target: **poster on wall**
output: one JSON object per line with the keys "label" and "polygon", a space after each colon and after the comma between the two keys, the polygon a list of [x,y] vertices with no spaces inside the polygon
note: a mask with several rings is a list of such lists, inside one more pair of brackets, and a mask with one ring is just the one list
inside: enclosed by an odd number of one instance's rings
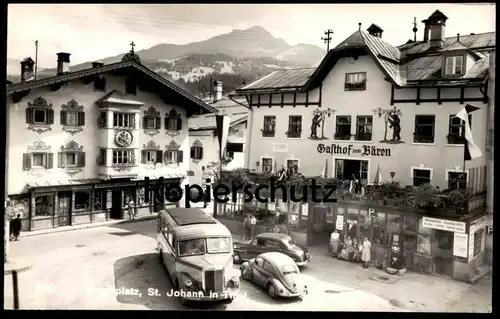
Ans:
{"label": "poster on wall", "polygon": [[342,215],[337,215],[336,224],[336,229],[342,231],[343,229],[344,220],[344,216]]}
{"label": "poster on wall", "polygon": [[459,257],[467,258],[468,248],[468,234],[456,233],[454,233],[454,234],[453,255]]}

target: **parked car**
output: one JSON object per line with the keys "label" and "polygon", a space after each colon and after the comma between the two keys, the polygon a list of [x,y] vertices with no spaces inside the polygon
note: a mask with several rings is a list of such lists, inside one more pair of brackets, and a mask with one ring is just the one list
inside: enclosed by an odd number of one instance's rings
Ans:
{"label": "parked car", "polygon": [[260,233],[253,240],[239,241],[233,241],[234,248],[233,259],[233,263],[240,263],[246,260],[252,259],[263,253],[270,252],[280,252],[292,258],[298,266],[304,266],[312,259],[306,248],[296,243],[289,235],[277,233]]}
{"label": "parked car", "polygon": [[308,289],[298,267],[295,263],[293,259],[284,254],[277,252],[269,252],[258,255],[256,258],[244,262],[240,268],[242,279],[251,281],[256,284],[266,289],[271,298],[281,297],[290,298],[298,297],[308,294]]}

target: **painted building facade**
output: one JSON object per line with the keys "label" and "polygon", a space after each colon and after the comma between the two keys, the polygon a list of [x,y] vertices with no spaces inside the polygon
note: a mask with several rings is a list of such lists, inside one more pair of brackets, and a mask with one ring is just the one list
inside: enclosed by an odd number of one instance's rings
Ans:
{"label": "painted building facade", "polygon": [[[360,179],[367,184],[396,181],[403,186],[413,187],[428,183],[443,190],[466,188],[472,194],[468,209],[471,214],[469,220],[447,216],[435,220],[421,212],[406,213],[396,208],[382,207],[369,207],[360,203],[340,202],[334,205],[294,205],[298,209],[287,207],[285,211],[296,211],[297,220],[304,224],[308,244],[321,243],[320,236],[327,242],[331,232],[337,228],[344,235],[359,239],[368,233],[373,245],[373,257],[391,263],[391,248],[395,242],[412,251],[420,258],[436,260],[438,272],[463,280],[468,280],[475,276],[475,268],[484,262],[484,227],[469,229],[485,214],[487,110],[489,84],[488,77],[490,54],[495,49],[495,33],[447,37],[444,32],[447,17],[437,10],[424,22],[424,36],[422,41],[412,41],[397,47],[383,41],[381,28],[372,24],[365,33],[361,28],[329,52],[317,68],[276,71],[237,90],[238,95],[246,97],[251,110],[249,116],[248,152],[245,164],[247,168],[256,169],[258,164],[263,171],[273,172],[282,166],[293,172],[309,176],[325,175],[340,180]],[[469,116],[473,138],[483,153],[480,157],[464,162],[465,123],[455,117],[467,104],[480,108]],[[455,224],[461,226],[455,231],[444,224]],[[404,248],[398,246],[398,255]]]}
{"label": "painted building facade", "polygon": [[[134,200],[136,212],[149,214],[164,203],[164,198],[155,198],[152,191],[149,202],[146,201],[144,178],[149,177],[152,183],[156,183],[160,177],[164,177],[163,191],[168,184],[182,185],[188,183],[189,151],[188,118],[194,115],[212,112],[216,110],[176,86],[142,65],[138,56],[132,49],[120,62],[107,65],[97,62],[93,64],[93,68],[71,72],[69,54],[65,53],[58,54],[58,75],[35,81],[24,81],[7,86],[7,114],[8,118],[7,189],[8,195],[19,205],[24,206],[24,230],[71,225],[115,218],[124,218],[130,200]],[[182,200],[177,205],[184,205]]]}
{"label": "painted building facade", "polygon": [[[217,110],[217,113],[213,113],[194,116],[189,119],[189,136],[191,148],[190,157],[190,169],[192,176],[191,180],[199,185],[205,185],[208,177],[213,183],[214,177],[214,170],[218,170],[221,164],[223,170],[231,170],[239,168],[244,168],[244,157],[246,150],[247,122],[248,108],[243,105],[244,101],[234,101],[228,98],[222,96],[222,82],[216,81],[214,87],[214,96],[212,100],[207,100],[206,103]],[[225,147],[224,159],[221,163],[219,156],[220,147],[216,129],[216,114],[229,116],[230,118],[228,137]]]}

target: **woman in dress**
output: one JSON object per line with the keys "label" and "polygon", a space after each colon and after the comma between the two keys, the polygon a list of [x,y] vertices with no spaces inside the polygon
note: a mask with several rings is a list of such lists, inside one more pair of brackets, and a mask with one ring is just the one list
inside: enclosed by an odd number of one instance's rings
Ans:
{"label": "woman in dress", "polygon": [[366,236],[363,241],[362,249],[361,254],[361,259],[364,263],[364,268],[368,268],[368,264],[371,258],[371,243]]}

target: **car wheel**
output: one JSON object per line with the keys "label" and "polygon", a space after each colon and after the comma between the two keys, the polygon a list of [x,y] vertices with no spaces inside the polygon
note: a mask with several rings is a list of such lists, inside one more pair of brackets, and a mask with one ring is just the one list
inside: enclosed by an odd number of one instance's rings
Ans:
{"label": "car wheel", "polygon": [[240,261],[242,261],[240,256],[239,253],[235,253],[233,256],[233,263],[238,264],[242,262]]}
{"label": "car wheel", "polygon": [[241,277],[244,279],[248,280],[248,274],[249,270],[245,267],[241,267]]}
{"label": "car wheel", "polygon": [[267,291],[270,297],[274,299],[276,296],[276,294],[274,286],[270,283],[269,283],[267,287]]}

